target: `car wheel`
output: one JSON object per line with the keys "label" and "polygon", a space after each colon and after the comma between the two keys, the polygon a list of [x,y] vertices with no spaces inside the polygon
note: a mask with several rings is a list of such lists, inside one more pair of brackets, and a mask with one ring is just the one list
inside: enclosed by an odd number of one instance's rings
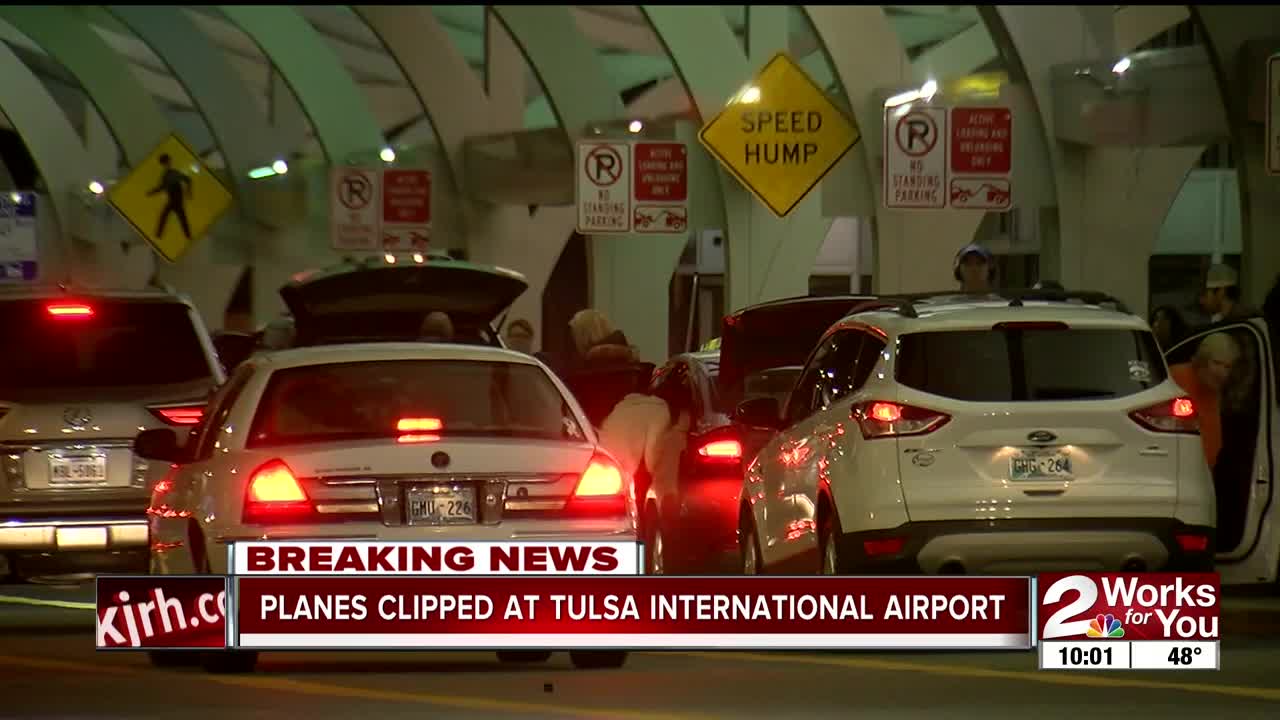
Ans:
{"label": "car wheel", "polygon": [[833,511],[829,511],[829,516],[821,521],[819,542],[820,546],[822,562],[819,573],[823,575],[840,575],[842,570],[837,541],[841,534],[839,519],[835,516]]}
{"label": "car wheel", "polygon": [[744,514],[739,532],[741,556],[742,560],[741,567],[743,575],[761,575],[763,570],[759,549],[759,543],[753,520],[750,516]]}
{"label": "car wheel", "polygon": [[661,575],[665,574],[665,547],[660,525],[655,515],[651,520],[649,533],[646,539],[646,574]]}
{"label": "car wheel", "polygon": [[148,651],[147,655],[151,665],[158,668],[175,668],[198,667],[202,663],[200,653],[187,651]]}
{"label": "car wheel", "polygon": [[255,651],[236,651],[221,651],[205,653],[201,663],[203,668],[207,672],[215,674],[243,674],[252,673],[256,668],[259,654]]}
{"label": "car wheel", "polygon": [[628,655],[627,651],[570,651],[570,660],[576,669],[614,669],[621,668],[625,663]]}
{"label": "car wheel", "polygon": [[510,650],[508,651],[497,651],[497,657],[500,662],[512,664],[529,664],[545,662],[549,660],[553,654],[552,651],[530,650]]}

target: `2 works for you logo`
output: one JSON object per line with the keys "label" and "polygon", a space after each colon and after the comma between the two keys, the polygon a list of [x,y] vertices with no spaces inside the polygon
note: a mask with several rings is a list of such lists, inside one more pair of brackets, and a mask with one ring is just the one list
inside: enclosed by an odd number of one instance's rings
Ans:
{"label": "2 works for you logo", "polygon": [[1219,638],[1219,577],[1212,573],[1093,573],[1065,575],[1055,574],[1037,576],[1037,616],[1039,637],[1045,640],[1068,639],[1125,640],[1215,640]]}

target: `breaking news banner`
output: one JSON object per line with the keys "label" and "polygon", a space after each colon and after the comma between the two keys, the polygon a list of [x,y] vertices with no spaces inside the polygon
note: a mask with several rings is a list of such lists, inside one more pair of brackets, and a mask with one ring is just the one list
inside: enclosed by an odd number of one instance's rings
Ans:
{"label": "breaking news banner", "polygon": [[103,575],[96,580],[96,648],[103,650],[186,650],[226,648],[227,577],[219,575],[179,576],[119,576]]}
{"label": "breaking news banner", "polygon": [[1219,670],[1219,576],[1215,573],[1172,573],[1038,575],[1036,606],[1040,669]]}
{"label": "breaking news banner", "polygon": [[1031,649],[1031,578],[973,577],[792,577],[562,576],[550,581],[547,577],[397,576],[248,576],[235,577],[236,647],[264,650],[309,649],[651,649]]}
{"label": "breaking news banner", "polygon": [[344,574],[371,575],[554,575],[571,574],[594,575],[639,575],[643,566],[642,545],[630,542],[391,542],[353,540],[337,542],[237,542],[230,545],[230,566],[234,575],[321,575]]}

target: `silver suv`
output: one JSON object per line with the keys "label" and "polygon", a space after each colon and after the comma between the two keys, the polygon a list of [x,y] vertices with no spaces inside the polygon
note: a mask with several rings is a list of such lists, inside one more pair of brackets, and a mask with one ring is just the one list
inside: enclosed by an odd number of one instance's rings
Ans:
{"label": "silver suv", "polygon": [[0,290],[0,337],[4,338],[6,352],[0,353],[0,564],[27,574],[145,567],[148,541],[146,511],[151,486],[168,468],[150,466],[131,451],[134,437],[142,430],[161,427],[189,428],[199,423],[209,392],[225,379],[208,334],[192,303],[165,290],[78,292],[59,287]]}

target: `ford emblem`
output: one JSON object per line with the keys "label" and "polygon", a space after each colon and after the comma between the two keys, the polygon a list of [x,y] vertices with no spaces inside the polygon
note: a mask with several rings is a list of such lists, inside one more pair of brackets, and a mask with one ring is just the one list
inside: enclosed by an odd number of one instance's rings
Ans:
{"label": "ford emblem", "polygon": [[1042,430],[1038,430],[1030,433],[1027,437],[1030,442],[1039,443],[1049,443],[1056,440],[1057,436],[1051,432]]}

